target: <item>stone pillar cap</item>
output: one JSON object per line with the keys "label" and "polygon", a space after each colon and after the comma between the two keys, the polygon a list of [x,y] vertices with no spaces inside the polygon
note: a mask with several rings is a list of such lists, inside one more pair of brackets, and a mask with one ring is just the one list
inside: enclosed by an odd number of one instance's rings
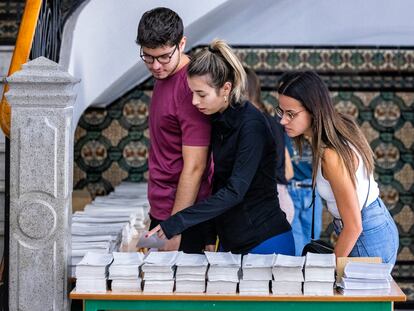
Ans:
{"label": "stone pillar cap", "polygon": [[65,83],[72,84],[80,82],[80,79],[75,78],[65,71],[64,71],[60,65],[42,56],[22,65],[22,69],[16,72],[12,75],[6,78],[7,83]]}
{"label": "stone pillar cap", "polygon": [[44,57],[39,57],[34,60],[22,65],[22,69],[16,72],[5,80],[9,83],[9,90],[5,95],[10,105],[15,108],[24,108],[37,109],[38,107],[65,108],[73,106],[76,96],[73,90],[74,85],[80,81],[62,69],[60,65]]}

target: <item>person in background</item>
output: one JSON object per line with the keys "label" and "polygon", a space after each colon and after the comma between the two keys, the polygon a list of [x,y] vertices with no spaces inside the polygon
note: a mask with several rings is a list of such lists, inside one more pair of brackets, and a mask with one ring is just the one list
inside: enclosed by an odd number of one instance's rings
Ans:
{"label": "person in background", "polygon": [[291,225],[294,215],[294,206],[291,198],[288,192],[287,187],[288,182],[293,176],[293,168],[288,151],[285,147],[285,140],[283,127],[280,124],[279,120],[268,113],[264,104],[261,99],[261,88],[259,79],[254,70],[248,67],[244,67],[247,77],[247,85],[246,89],[248,98],[254,106],[262,112],[269,124],[275,137],[277,164],[276,169],[277,189],[280,207],[285,212],[287,220]]}
{"label": "person in background", "polygon": [[296,255],[300,256],[305,245],[310,242],[311,238],[313,208],[315,211],[314,226],[314,238],[319,240],[322,228],[322,215],[323,205],[321,199],[316,190],[314,204],[311,208],[312,196],[312,150],[308,140],[304,137],[301,147],[301,154],[296,146],[292,142],[291,138],[285,134],[286,147],[290,155],[293,168],[294,174],[287,187],[289,193],[294,205],[294,216],[291,224],[295,242]]}
{"label": "person in background", "polygon": [[287,134],[295,139],[300,147],[305,135],[310,139],[313,154],[312,169],[312,183],[317,189],[322,198],[327,202],[328,211],[334,218],[333,224],[338,237],[334,250],[336,257],[381,257],[384,263],[395,264],[399,243],[398,230],[393,219],[388,210],[379,196],[379,188],[373,176],[374,164],[373,153],[367,141],[359,127],[351,117],[335,111],[327,86],[317,74],[311,71],[285,73],[280,79],[278,88],[279,100],[278,114]]}
{"label": "person in background", "polygon": [[[212,167],[210,163],[210,141],[211,125],[208,116],[201,113],[192,105],[192,93],[188,86],[186,77],[189,58],[184,52],[186,42],[186,38],[183,34],[183,23],[180,17],[173,11],[167,8],[160,7],[145,12],[139,21],[137,38],[136,42],[140,45],[140,56],[155,79],[149,114],[150,148],[148,162],[149,169],[148,192],[148,197],[150,205],[150,228],[154,228],[162,221],[181,210],[209,196],[211,192],[211,183]],[[183,232],[167,243],[164,250],[175,250],[180,249],[188,253],[201,253],[207,244],[210,250],[214,249],[215,239],[209,240],[211,235],[205,232],[203,224],[193,227]]]}
{"label": "person in background", "polygon": [[295,255],[294,244],[291,228],[279,205],[276,189],[276,153],[275,142],[270,128],[263,114],[250,103],[243,98],[246,84],[246,74],[241,63],[228,45],[223,40],[214,40],[209,47],[198,52],[191,59],[188,68],[188,81],[193,94],[193,105],[201,112],[212,117],[212,148],[215,167],[213,179],[213,194],[206,199],[173,215],[151,231],[148,235],[156,234],[160,237],[170,239],[184,230],[203,221],[214,218],[220,242],[220,250],[243,254],[247,253],[266,254],[278,253],[290,255]]}

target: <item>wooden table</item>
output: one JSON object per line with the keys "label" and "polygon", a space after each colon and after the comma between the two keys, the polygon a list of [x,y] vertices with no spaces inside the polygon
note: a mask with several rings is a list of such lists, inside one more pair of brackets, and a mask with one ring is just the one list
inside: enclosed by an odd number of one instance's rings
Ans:
{"label": "wooden table", "polygon": [[77,293],[75,288],[70,294],[71,299],[84,300],[84,311],[111,310],[172,310],[183,311],[187,310],[254,311],[349,311],[389,311],[393,310],[393,301],[405,301],[406,297],[397,284],[393,281],[390,294],[383,296],[344,296],[340,294],[336,294],[332,296],[306,296],[302,295],[294,296],[264,295],[222,295],[200,294],[154,294],[134,292],[128,293],[113,293],[109,291],[105,293]]}

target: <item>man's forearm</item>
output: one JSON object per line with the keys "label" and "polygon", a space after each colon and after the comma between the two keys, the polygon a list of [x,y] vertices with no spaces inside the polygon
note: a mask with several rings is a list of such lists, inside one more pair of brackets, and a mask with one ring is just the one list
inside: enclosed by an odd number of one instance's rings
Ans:
{"label": "man's forearm", "polygon": [[172,214],[173,215],[178,212],[194,204],[198,195],[204,170],[204,167],[202,170],[200,169],[188,171],[184,170],[182,171],[177,188]]}

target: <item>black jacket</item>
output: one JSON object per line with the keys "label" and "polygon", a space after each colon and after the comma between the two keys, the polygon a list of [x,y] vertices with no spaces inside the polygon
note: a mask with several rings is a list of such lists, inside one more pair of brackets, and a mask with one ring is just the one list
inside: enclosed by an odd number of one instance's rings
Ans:
{"label": "black jacket", "polygon": [[267,239],[291,229],[284,214],[280,209],[277,195],[275,174],[276,160],[275,142],[272,135],[269,124],[261,112],[247,102],[227,109],[222,114],[218,113],[212,116],[212,145],[214,165],[213,190],[213,195],[202,201],[175,214],[161,224],[164,234],[169,238],[180,233],[187,228],[204,221],[214,218],[221,245],[224,251],[231,251],[235,253],[245,253]]}
{"label": "black jacket", "polygon": [[269,124],[276,141],[276,155],[277,159],[276,166],[276,179],[278,184],[282,184],[287,185],[288,183],[285,176],[285,150],[284,131],[283,127],[277,117],[272,116],[268,113],[264,113],[264,115]]}

